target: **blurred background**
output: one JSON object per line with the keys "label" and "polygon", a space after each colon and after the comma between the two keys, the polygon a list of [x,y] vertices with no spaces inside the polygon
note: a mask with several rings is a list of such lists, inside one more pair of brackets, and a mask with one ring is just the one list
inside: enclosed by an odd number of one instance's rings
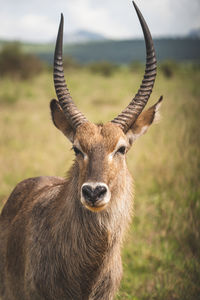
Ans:
{"label": "blurred background", "polygon": [[[140,25],[131,1],[97,0],[58,0],[28,1],[0,0],[0,167],[0,204],[1,208],[15,185],[24,178],[42,175],[51,175],[64,176],[72,163],[73,156],[70,143],[52,126],[48,104],[55,95],[52,77],[53,51],[61,12],[65,15],[64,54],[65,75],[73,98],[80,110],[93,122],[107,121],[115,117],[130,101],[137,91],[143,77],[145,61],[145,46]],[[116,299],[147,300],[151,299],[176,300],[200,300],[200,118],[200,0],[194,0],[161,0],[138,0],[137,4],[142,12],[152,33],[158,58],[158,73],[154,89],[148,106],[153,104],[163,94],[164,100],[161,110],[162,119],[159,124],[153,125],[146,135],[140,138],[128,154],[128,165],[135,181],[135,211],[132,224],[127,236],[123,254],[124,274],[120,290]]]}

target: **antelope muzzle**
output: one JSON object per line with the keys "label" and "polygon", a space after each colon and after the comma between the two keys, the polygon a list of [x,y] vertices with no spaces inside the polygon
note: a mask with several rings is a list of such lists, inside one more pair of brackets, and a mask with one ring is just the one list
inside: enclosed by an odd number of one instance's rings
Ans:
{"label": "antelope muzzle", "polygon": [[84,206],[88,209],[95,212],[103,210],[108,204],[110,200],[111,195],[110,191],[108,187],[105,183],[97,182],[98,183],[91,182],[87,182],[82,185],[81,192],[81,201]]}

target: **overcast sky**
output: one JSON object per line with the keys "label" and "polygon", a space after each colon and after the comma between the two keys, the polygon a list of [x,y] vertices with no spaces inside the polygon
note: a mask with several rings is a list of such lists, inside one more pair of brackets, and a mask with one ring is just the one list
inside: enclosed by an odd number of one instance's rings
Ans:
{"label": "overcast sky", "polygon": [[[131,0],[33,0],[0,0],[0,38],[5,39],[15,39],[40,42],[46,42],[54,40],[56,35],[61,11],[64,13],[65,21],[65,33],[82,29],[97,32],[112,38],[122,39],[132,37],[141,37],[142,34],[136,14],[133,8]],[[153,36],[174,36],[187,34],[191,29],[200,28],[200,0],[135,0],[138,6],[142,12],[149,26]]]}

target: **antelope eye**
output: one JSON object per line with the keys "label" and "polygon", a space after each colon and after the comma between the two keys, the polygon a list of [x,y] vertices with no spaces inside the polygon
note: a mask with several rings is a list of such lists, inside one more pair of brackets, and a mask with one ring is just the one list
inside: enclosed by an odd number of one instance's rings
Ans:
{"label": "antelope eye", "polygon": [[77,147],[73,146],[73,150],[74,150],[76,156],[79,155],[85,156],[83,154]]}
{"label": "antelope eye", "polygon": [[117,151],[117,153],[125,154],[126,150],[126,148],[127,147],[124,146],[120,147]]}

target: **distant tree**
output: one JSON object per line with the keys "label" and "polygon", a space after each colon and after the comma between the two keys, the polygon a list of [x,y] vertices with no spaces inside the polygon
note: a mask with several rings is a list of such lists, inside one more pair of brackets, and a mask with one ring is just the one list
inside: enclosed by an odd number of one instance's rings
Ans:
{"label": "distant tree", "polygon": [[160,67],[160,69],[163,74],[166,78],[170,78],[173,77],[173,76],[176,71],[178,67],[177,63],[175,61],[171,60],[168,60],[161,62]]}
{"label": "distant tree", "polygon": [[74,59],[73,57],[69,56],[64,56],[64,62],[63,60],[64,68],[69,69],[76,69],[81,68],[81,64]]}
{"label": "distant tree", "polygon": [[129,64],[129,68],[131,72],[136,72],[136,73],[142,70],[143,72],[144,67],[142,63],[138,61],[133,61]]}
{"label": "distant tree", "polygon": [[118,65],[112,63],[107,61],[102,61],[100,62],[95,62],[88,64],[88,66],[89,70],[93,73],[98,73],[106,77],[112,76],[114,72],[115,72],[118,67]]}
{"label": "distant tree", "polygon": [[31,54],[26,54],[22,51],[20,43],[16,42],[12,42],[14,43],[8,43],[3,46],[0,52],[0,76],[7,76],[22,79],[27,79],[39,73],[43,70],[44,66],[44,65],[40,60],[39,58]]}

